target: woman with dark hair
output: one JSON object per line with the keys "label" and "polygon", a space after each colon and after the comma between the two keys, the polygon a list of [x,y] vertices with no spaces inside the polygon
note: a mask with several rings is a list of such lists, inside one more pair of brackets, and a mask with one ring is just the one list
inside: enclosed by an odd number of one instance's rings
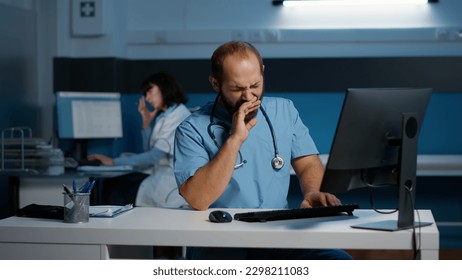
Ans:
{"label": "woman with dark hair", "polygon": [[[143,95],[140,99],[138,108],[142,121],[142,135],[144,152],[127,156],[112,158],[99,154],[89,155],[89,160],[98,160],[105,165],[129,165],[146,168],[144,173],[133,173],[104,180],[103,201],[110,204],[133,203],[137,206],[150,206],[175,208],[187,205],[179,194],[173,172],[173,144],[176,127],[191,113],[184,104],[188,101],[185,94],[172,76],[162,71],[148,77],[142,84],[142,90]],[[146,101],[154,108],[151,112],[147,106]],[[136,202],[134,198],[136,194]]]}

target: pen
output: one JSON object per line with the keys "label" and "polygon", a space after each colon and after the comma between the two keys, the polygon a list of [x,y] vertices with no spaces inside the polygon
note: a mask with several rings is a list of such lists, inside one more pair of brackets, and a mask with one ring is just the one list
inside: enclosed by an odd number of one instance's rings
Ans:
{"label": "pen", "polygon": [[90,184],[89,183],[88,191],[86,192],[90,193],[92,190],[94,186],[96,179],[97,178],[93,178]]}
{"label": "pen", "polygon": [[86,181],[88,182],[86,182],[80,187],[78,192],[81,193],[86,193],[89,191],[87,191],[89,187],[90,183],[91,182]]}
{"label": "pen", "polygon": [[75,202],[74,199],[73,193],[70,192],[70,191],[64,183],[63,186],[65,192],[71,199],[71,200]]}
{"label": "pen", "polygon": [[74,195],[71,192],[66,186],[66,184],[63,184],[64,191],[69,197],[72,201],[72,205],[69,206],[72,207],[75,203]]}
{"label": "pen", "polygon": [[91,182],[90,181],[90,180],[85,182],[79,189],[79,193],[90,193],[94,186],[96,179],[92,177]]}

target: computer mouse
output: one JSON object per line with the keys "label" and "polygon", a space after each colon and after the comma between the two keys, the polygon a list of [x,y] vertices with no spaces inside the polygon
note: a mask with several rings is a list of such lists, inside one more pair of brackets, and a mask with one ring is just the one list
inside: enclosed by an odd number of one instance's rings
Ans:
{"label": "computer mouse", "polygon": [[228,223],[232,221],[232,217],[231,214],[225,211],[221,210],[215,210],[209,213],[209,220],[214,223]]}

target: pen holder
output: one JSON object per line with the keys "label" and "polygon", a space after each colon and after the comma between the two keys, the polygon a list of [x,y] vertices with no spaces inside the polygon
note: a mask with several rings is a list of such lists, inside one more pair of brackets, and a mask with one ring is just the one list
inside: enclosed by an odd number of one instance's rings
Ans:
{"label": "pen holder", "polygon": [[84,223],[89,221],[89,209],[90,193],[63,193],[64,197],[64,223]]}

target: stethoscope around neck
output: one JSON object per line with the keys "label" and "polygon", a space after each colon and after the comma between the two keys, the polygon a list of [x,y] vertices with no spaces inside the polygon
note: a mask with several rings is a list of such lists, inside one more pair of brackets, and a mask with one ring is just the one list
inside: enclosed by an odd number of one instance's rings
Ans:
{"label": "stethoscope around neck", "polygon": [[[279,156],[277,142],[272,124],[267,114],[263,107],[260,107],[261,112],[262,112],[271,132],[273,142],[274,150],[274,157],[271,162],[272,167],[276,170],[280,170],[284,166],[284,162],[283,158]],[[216,138],[214,131],[214,126],[225,131],[229,134],[230,130],[227,124],[219,121],[215,121],[213,118],[218,100],[219,98],[219,94],[214,102],[210,116],[210,123],[207,129],[209,135],[217,147],[220,148],[220,146]],[[243,157],[240,150],[238,151],[239,157],[239,163],[234,166],[235,170],[241,167],[247,162]]]}

